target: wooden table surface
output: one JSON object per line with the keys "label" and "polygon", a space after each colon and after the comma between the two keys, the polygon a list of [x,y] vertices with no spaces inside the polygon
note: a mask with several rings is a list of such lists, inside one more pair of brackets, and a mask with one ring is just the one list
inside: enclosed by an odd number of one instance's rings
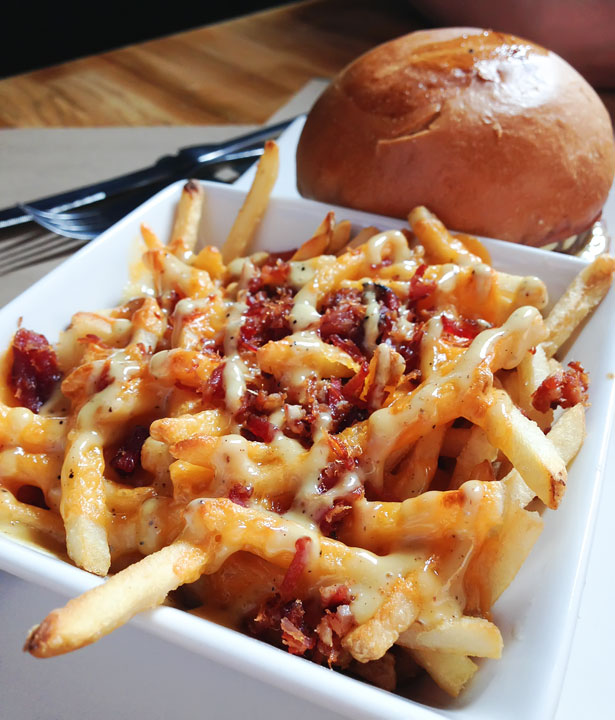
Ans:
{"label": "wooden table surface", "polygon": [[[311,78],[332,76],[361,53],[381,42],[425,26],[425,19],[413,11],[408,0],[311,0],[192,30],[5,79],[0,81],[0,128],[192,125],[239,123],[262,123],[287,101]],[[600,93],[611,113],[615,117],[615,91]]]}
{"label": "wooden table surface", "polygon": [[24,74],[0,81],[0,127],[55,127],[136,126],[247,123],[262,123],[313,77],[330,77],[362,52],[379,43],[419,27],[421,23],[404,0],[317,0],[258,13]]}

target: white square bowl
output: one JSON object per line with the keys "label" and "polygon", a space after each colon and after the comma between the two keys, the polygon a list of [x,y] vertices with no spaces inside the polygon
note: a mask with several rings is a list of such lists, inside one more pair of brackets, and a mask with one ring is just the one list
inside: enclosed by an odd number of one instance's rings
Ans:
{"label": "white square bowl", "polygon": [[[484,662],[468,690],[457,700],[451,702],[438,693],[422,695],[421,702],[408,700],[338,674],[190,614],[166,607],[143,614],[132,621],[150,632],[232,668],[353,718],[456,718],[476,720],[518,718],[542,720],[553,715],[565,669],[585,573],[611,429],[614,399],[612,372],[615,368],[615,348],[609,332],[611,319],[615,314],[615,295],[612,291],[576,336],[565,357],[580,361],[591,375],[590,407],[587,418],[588,438],[570,470],[567,493],[558,512],[545,512],[545,530],[518,576],[494,608],[494,618],[503,633],[505,648],[502,660]],[[25,327],[45,334],[52,343],[77,310],[94,310],[115,305],[122,299],[142,221],[147,223],[164,240],[168,237],[183,181],[163,190],[0,311],[0,347],[7,347],[21,317]],[[0,569],[67,595],[77,594],[103,581],[85,572],[6,536],[0,536]],[[310,236],[330,207],[306,200],[273,198],[253,247],[275,250],[293,249]],[[584,263],[566,256],[495,241],[486,241],[496,268],[513,273],[539,275],[547,284],[551,297],[557,298]],[[202,229],[203,242],[221,244],[246,194],[242,189],[204,182],[207,193],[206,217]],[[405,226],[404,222],[337,208],[337,217],[350,219],[356,227],[375,225],[382,229]]]}

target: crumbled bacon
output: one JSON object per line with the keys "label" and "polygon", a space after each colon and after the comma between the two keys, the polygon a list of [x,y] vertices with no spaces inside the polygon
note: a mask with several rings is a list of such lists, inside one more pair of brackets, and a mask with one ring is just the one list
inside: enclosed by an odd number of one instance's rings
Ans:
{"label": "crumbled bacon", "polygon": [[94,384],[94,388],[96,393],[101,392],[108,386],[113,383],[113,378],[110,373],[110,361],[106,361],[100,373],[96,379]]}
{"label": "crumbled bacon", "polygon": [[532,395],[532,403],[535,409],[540,412],[546,412],[557,407],[568,408],[580,403],[586,403],[588,398],[587,394],[589,381],[588,376],[581,364],[577,362],[570,362],[567,369],[558,370],[546,378]]}
{"label": "crumbled bacon", "polygon": [[406,363],[405,372],[408,373],[417,370],[420,362],[420,352],[421,344],[424,332],[424,323],[416,323],[413,328],[412,335],[408,337],[397,336],[396,334],[392,334],[388,340],[397,352],[402,356]]}
{"label": "crumbled bacon", "polygon": [[341,381],[337,378],[333,378],[326,383],[325,398],[326,411],[331,415],[330,431],[337,434],[354,423],[364,420],[367,416],[365,404],[359,397],[365,378],[359,377],[355,384],[356,394],[352,387],[344,392],[346,386],[342,386]]}
{"label": "crumbled bacon", "polygon": [[275,292],[279,289],[287,286],[290,275],[291,267],[289,263],[282,259],[280,255],[276,255],[270,254],[263,265],[259,268],[257,274],[249,281],[248,288],[250,294],[254,295],[261,291],[271,291]]}
{"label": "crumbled bacon", "polygon": [[205,400],[212,404],[217,405],[224,401],[225,397],[224,372],[225,363],[221,363],[214,368],[203,389],[202,394]]}
{"label": "crumbled bacon", "polygon": [[253,486],[244,486],[239,483],[234,483],[231,487],[228,494],[229,499],[234,503],[243,507],[247,507],[249,500],[253,493]]}
{"label": "crumbled bacon", "polygon": [[344,604],[338,606],[335,610],[325,609],[325,614],[316,630],[319,635],[321,640],[328,646],[333,648],[335,643],[335,636],[341,638],[356,626],[356,622],[348,604]]}
{"label": "crumbled bacon", "polygon": [[466,318],[460,318],[454,319],[444,313],[441,317],[444,338],[451,344],[461,347],[468,347],[474,339],[485,327],[485,326],[475,320]]}
{"label": "crumbled bacon", "polygon": [[133,475],[137,470],[141,468],[141,450],[145,441],[149,435],[149,429],[143,426],[139,425],[133,427],[130,433],[124,440],[111,460],[110,463],[114,470],[123,478],[127,478]]}
{"label": "crumbled bacon", "polygon": [[409,285],[409,293],[408,298],[409,304],[414,304],[435,292],[436,286],[435,281],[425,281],[424,276],[428,266],[426,264],[422,264],[417,269],[411,279]]}
{"label": "crumbled bacon", "polygon": [[347,470],[352,470],[355,466],[354,458],[351,456],[347,446],[332,434],[327,434],[327,441],[336,461],[341,461],[344,466]]}
{"label": "crumbled bacon", "polygon": [[309,536],[305,536],[299,538],[295,543],[295,554],[286,572],[279,590],[282,600],[286,601],[295,595],[297,590],[297,586],[301,576],[307,567],[310,549],[312,542]]}
{"label": "crumbled bacon", "polygon": [[343,386],[341,391],[343,396],[349,401],[358,404],[362,402],[360,398],[369,370],[369,364],[365,361],[364,361],[356,374]]}
{"label": "crumbled bacon", "polygon": [[324,588],[320,598],[309,598],[306,602],[298,598],[284,603],[279,594],[274,594],[257,609],[253,617],[247,617],[245,625],[248,633],[280,647],[286,647],[290,653],[303,656],[317,663],[326,663],[330,666],[347,667],[351,659],[347,651],[342,648],[341,639],[357,625],[349,605],[354,600],[347,585],[341,585]]}
{"label": "crumbled bacon", "polygon": [[250,413],[244,423],[244,428],[256,439],[263,442],[270,443],[275,438],[276,428],[265,416]]}
{"label": "crumbled bacon", "polygon": [[352,511],[352,505],[341,499],[334,501],[332,505],[322,516],[319,522],[319,527],[324,536],[330,537],[334,537],[339,529],[342,522]]}
{"label": "crumbled bacon", "polygon": [[36,413],[40,410],[41,406],[48,400],[61,376],[55,353],[44,336],[20,327],[15,334],[12,345],[12,353],[13,357],[9,382],[15,398],[21,405]]}
{"label": "crumbled bacon", "polygon": [[349,355],[353,359],[358,362],[363,362],[364,358],[364,353],[350,338],[343,338],[338,335],[334,334],[327,337],[327,342],[341,349]]}
{"label": "crumbled bacon", "polygon": [[354,600],[347,583],[339,583],[319,588],[319,591],[322,607],[326,609],[333,609],[342,604],[349,604]]}
{"label": "crumbled bacon", "polygon": [[254,294],[247,297],[248,308],[244,314],[244,319],[240,331],[239,346],[244,349],[255,351],[268,342],[279,340],[290,334],[289,315],[293,305],[293,295],[291,289],[284,287],[278,287],[267,293],[261,290]]}
{"label": "crumbled bacon", "polygon": [[[315,639],[307,634],[287,616],[283,616],[280,622],[280,626],[282,633],[282,642],[288,647],[288,651],[292,654],[299,655],[305,655],[308,651],[313,649],[315,644]],[[301,614],[300,619],[304,619]],[[301,607],[301,613],[304,611]],[[299,605],[299,601],[295,602]]]}
{"label": "crumbled bacon", "polygon": [[362,293],[359,289],[343,288],[327,294],[321,304],[322,315],[319,328],[322,339],[326,341],[333,335],[350,340],[356,345],[360,347],[363,339],[363,325],[366,309],[362,302]]}
{"label": "crumbled bacon", "polygon": [[388,337],[394,325],[399,313],[400,302],[396,295],[391,288],[376,283],[373,286],[377,302],[380,304],[380,311],[378,324],[379,330],[383,338]]}
{"label": "crumbled bacon", "polygon": [[332,452],[334,459],[327,464],[321,471],[319,477],[318,489],[320,493],[326,492],[335,486],[346,472],[352,471],[356,465],[355,459],[350,454],[348,450],[335,436],[328,434],[327,440]]}

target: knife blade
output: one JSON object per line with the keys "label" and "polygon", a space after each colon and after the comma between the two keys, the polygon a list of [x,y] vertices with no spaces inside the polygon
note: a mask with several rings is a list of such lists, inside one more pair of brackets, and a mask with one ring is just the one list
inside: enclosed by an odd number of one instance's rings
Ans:
{"label": "knife blade", "polygon": [[[181,148],[175,155],[167,155],[160,158],[151,166],[96,183],[41,198],[25,203],[41,210],[62,212],[94,203],[130,190],[151,186],[158,186],[166,180],[170,182],[194,172],[199,167],[220,162],[227,158],[236,159],[239,152],[248,149],[269,139],[275,139],[296,120],[296,117],[220,143],[212,143]],[[7,228],[30,221],[30,216],[19,204],[0,210],[0,229]]]}

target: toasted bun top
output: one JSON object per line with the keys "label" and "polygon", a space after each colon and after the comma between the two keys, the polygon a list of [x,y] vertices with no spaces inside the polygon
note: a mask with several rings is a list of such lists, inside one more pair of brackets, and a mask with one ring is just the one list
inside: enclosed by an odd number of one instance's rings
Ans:
{"label": "toasted bun top", "polygon": [[345,68],[324,92],[308,116],[297,148],[297,181],[300,194],[326,202],[402,218],[416,205],[427,205],[450,229],[536,245],[562,239],[585,229],[599,216],[615,173],[615,146],[610,118],[598,95],[570,65],[550,51],[514,36],[473,28],[447,28],[416,32],[376,47]]}

